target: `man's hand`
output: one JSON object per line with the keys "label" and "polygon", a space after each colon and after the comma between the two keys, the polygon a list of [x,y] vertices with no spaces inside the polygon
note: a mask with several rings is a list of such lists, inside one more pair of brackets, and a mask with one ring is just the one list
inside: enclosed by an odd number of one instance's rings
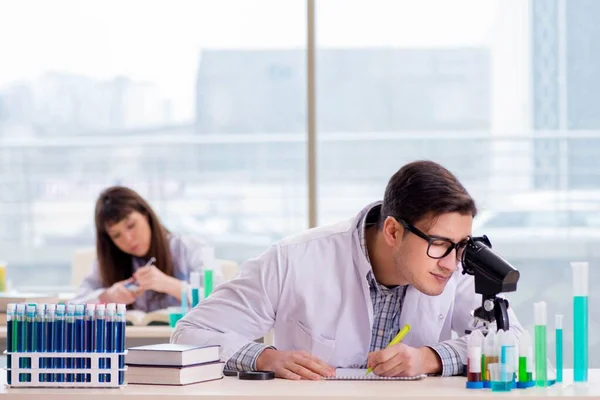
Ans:
{"label": "man's hand", "polygon": [[393,377],[396,376],[415,376],[421,374],[429,374],[440,373],[442,368],[441,361],[435,351],[428,347],[414,348],[400,343],[387,348],[372,352],[368,356],[368,360],[367,367],[373,368],[373,373],[379,376]]}
{"label": "man's hand", "polygon": [[335,369],[325,363],[319,359],[304,351],[280,351],[272,349],[265,349],[259,356],[256,362],[256,366],[258,370],[266,370],[275,372],[276,377],[293,380],[305,379],[314,380],[318,380],[322,378],[335,375]]}

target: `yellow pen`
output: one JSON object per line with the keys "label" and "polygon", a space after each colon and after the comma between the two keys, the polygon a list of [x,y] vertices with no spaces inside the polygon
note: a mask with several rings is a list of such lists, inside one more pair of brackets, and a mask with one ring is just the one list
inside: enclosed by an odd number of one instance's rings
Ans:
{"label": "yellow pen", "polygon": [[[390,342],[386,347],[387,348],[388,348],[401,342],[406,335],[411,329],[411,326],[408,324],[406,324]],[[370,374],[371,373],[373,369],[372,368],[368,368],[366,375]]]}

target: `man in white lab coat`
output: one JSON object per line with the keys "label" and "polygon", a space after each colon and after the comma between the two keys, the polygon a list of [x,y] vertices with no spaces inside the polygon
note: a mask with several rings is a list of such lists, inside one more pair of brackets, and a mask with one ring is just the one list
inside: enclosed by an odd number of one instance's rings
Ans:
{"label": "man in white lab coat", "polygon": [[[374,367],[374,374],[385,376],[411,376],[424,373],[448,376],[462,373],[467,353],[465,331],[472,327],[471,311],[481,305],[481,296],[475,294],[472,276],[460,274],[458,259],[471,232],[473,219],[477,211],[474,201],[453,174],[438,164],[427,161],[418,161],[406,165],[393,175],[385,190],[383,201],[369,205],[351,220],[310,230],[278,242],[261,255],[242,264],[235,279],[218,287],[211,296],[189,312],[177,325],[171,342],[221,346],[221,357],[229,370],[274,370],[277,376],[290,379],[316,379],[335,374],[335,367],[358,368]],[[407,322],[413,328],[401,343],[385,348]],[[275,335],[274,348],[253,341],[272,330]],[[509,310],[511,329],[520,334],[521,328],[513,312]]]}

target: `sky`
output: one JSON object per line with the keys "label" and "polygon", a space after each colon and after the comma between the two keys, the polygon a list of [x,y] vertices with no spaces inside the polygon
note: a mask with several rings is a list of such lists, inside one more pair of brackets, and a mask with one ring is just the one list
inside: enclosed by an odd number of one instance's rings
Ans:
{"label": "sky", "polygon": [[[99,79],[109,79],[117,75],[127,75],[135,80],[151,82],[159,86],[161,92],[177,104],[192,104],[194,96],[194,85],[201,49],[273,49],[306,48],[306,2],[302,0],[139,0],[0,0],[0,87],[24,79],[33,79],[48,70],[79,74]],[[317,45],[323,47],[435,47],[485,45],[498,14],[499,0],[317,0]]]}

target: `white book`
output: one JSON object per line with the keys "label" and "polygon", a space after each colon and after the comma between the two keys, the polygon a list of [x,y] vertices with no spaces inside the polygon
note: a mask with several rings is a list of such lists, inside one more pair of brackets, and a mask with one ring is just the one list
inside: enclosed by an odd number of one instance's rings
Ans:
{"label": "white book", "polygon": [[125,377],[128,384],[143,384],[166,385],[186,385],[220,379],[223,377],[224,362],[217,362],[215,363],[202,364],[183,367],[144,366],[128,366]]}
{"label": "white book", "polygon": [[127,349],[127,353],[125,357],[125,364],[130,365],[171,366],[186,366],[199,364],[212,363],[219,361],[220,355],[220,346],[202,346],[175,344],[166,343],[133,347]]}

